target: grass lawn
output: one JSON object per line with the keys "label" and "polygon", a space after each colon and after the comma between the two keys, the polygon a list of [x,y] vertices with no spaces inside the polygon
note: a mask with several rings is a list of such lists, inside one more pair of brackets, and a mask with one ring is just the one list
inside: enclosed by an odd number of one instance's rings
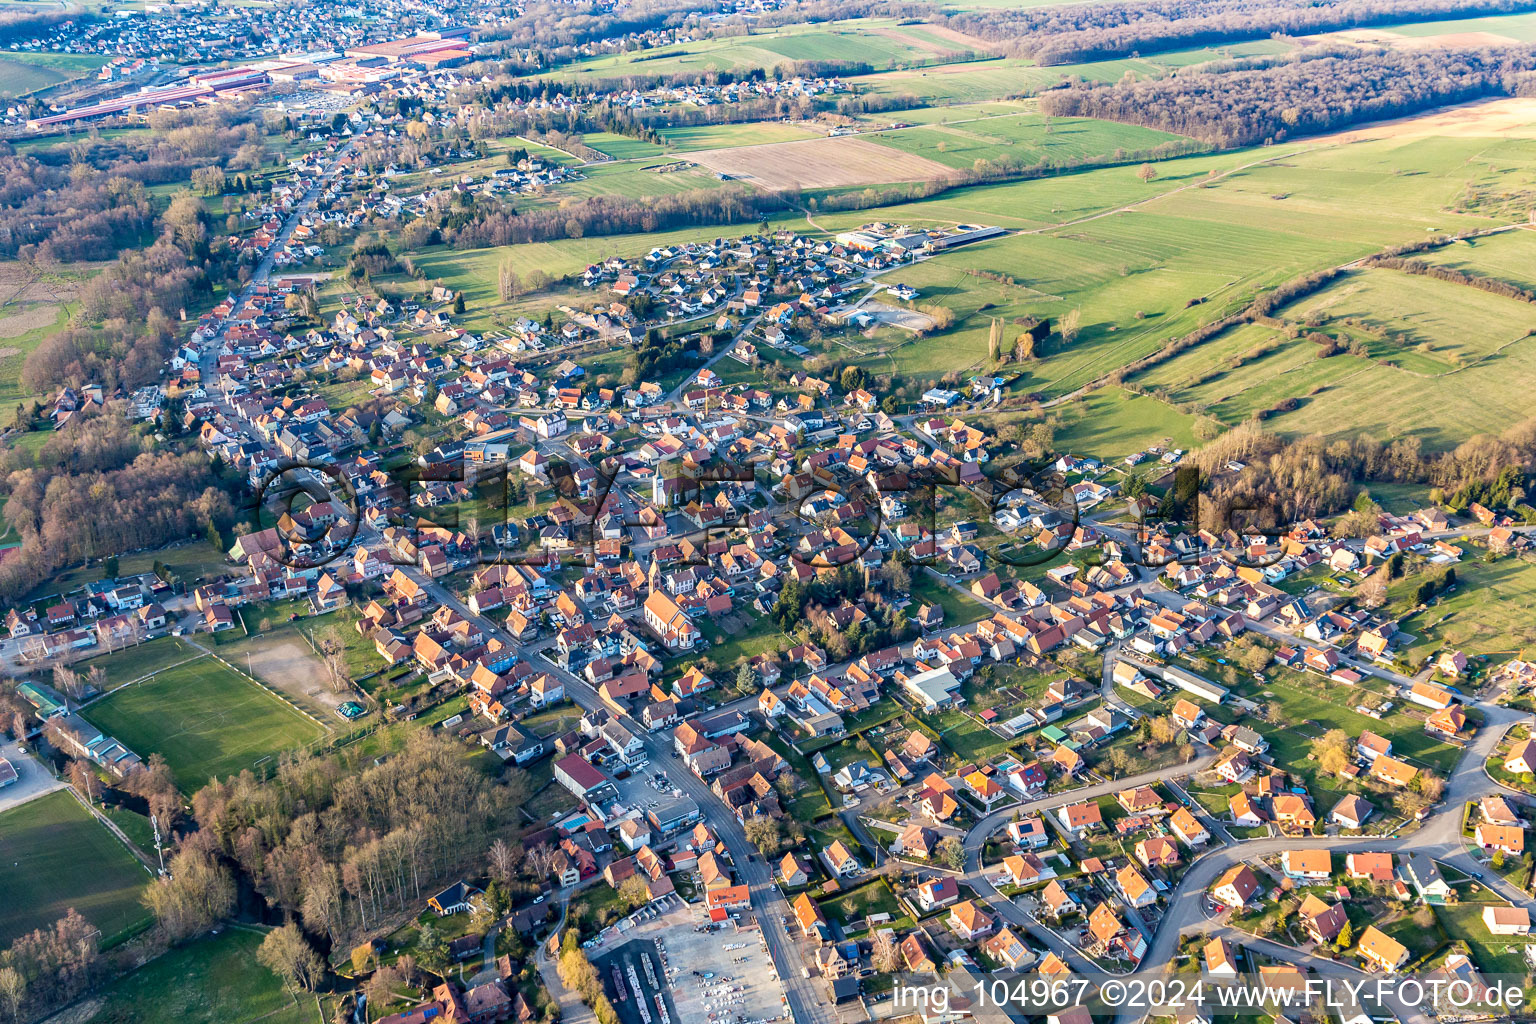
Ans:
{"label": "grass lawn", "polygon": [[242,926],[230,928],[173,950],[112,983],[100,994],[100,1007],[94,1014],[80,1019],[80,1024],[135,1024],[146,1021],[177,1021],[183,1024],[239,1024],[259,1020],[266,1024],[312,1024],[317,1018],[316,999],[311,994],[296,998],[273,973],[258,963],[255,955],[264,935],[260,931]]}
{"label": "grass lawn", "polygon": [[832,805],[818,775],[807,758],[781,739],[776,732],[764,731],[761,738],[771,748],[784,757],[794,773],[802,782],[803,788],[795,797],[786,803],[786,809],[799,821],[808,823],[832,812]]}
{"label": "grass lawn", "polygon": [[146,922],[150,915],[138,899],[151,877],[113,834],[92,818],[68,792],[58,791],[39,798],[0,814],[0,902],[7,910],[0,918],[0,946],[5,946],[19,936],[51,924],[73,908],[101,929],[103,943]]}
{"label": "grass lawn", "polygon": [[1405,946],[1410,952],[1410,960],[1415,960],[1427,954],[1446,938],[1437,923],[1427,928],[1414,920],[1418,913],[1400,913],[1398,917],[1390,917],[1385,923],[1377,920],[1376,925],[1379,929]]}
{"label": "grass lawn", "polygon": [[1107,387],[1090,393],[1081,400],[1067,405],[1062,412],[1053,437],[1058,450],[1083,455],[1093,454],[1107,463],[1159,443],[1186,449],[1198,444],[1193,430],[1196,418],[1152,398],[1134,394],[1117,387]]}
{"label": "grass lawn", "polygon": [[1440,373],[1484,356],[1527,334],[1536,320],[1529,304],[1462,285],[1386,269],[1352,270],[1323,290],[1285,310],[1286,317],[1322,316],[1326,331],[1333,321],[1350,318],[1388,333],[1396,345],[1414,349],[1414,354],[1428,356],[1422,366],[1404,353],[1394,353],[1384,344],[1380,356],[1410,368]]}
{"label": "grass lawn", "polygon": [[[26,307],[0,306],[0,327],[9,328],[8,321],[14,316],[46,318],[52,310],[52,322],[37,323],[29,318],[20,325],[33,324],[19,334],[8,328],[0,339],[0,400],[0,425],[11,426],[15,421],[14,410],[17,404],[34,397],[21,385],[20,376],[26,357],[45,340],[67,327],[76,305],[72,303],[54,305],[35,303]],[[52,436],[46,430],[21,435],[22,442],[35,451]],[[4,76],[5,65],[10,62],[0,57],[0,79]]]}
{"label": "grass lawn", "polygon": [[325,729],[238,674],[209,658],[164,671],[151,681],[117,691],[84,712],[89,721],[145,758],[156,751],[165,757],[179,785],[189,793],[214,776],[224,777],[261,764],[279,752],[319,740],[326,734]]}
{"label": "grass lawn", "polygon": [[147,816],[122,806],[109,806],[101,808],[104,814],[147,856],[154,857],[154,827]]}
{"label": "grass lawn", "polygon": [[[156,561],[160,561],[190,587],[201,580],[215,578],[235,569],[227,561],[223,553],[215,551],[206,541],[199,540],[153,551],[126,554],[119,557],[119,576],[127,576],[151,572]],[[27,598],[32,600],[44,595],[53,595],[65,593],[82,585],[100,580],[104,575],[101,561],[96,561],[88,565],[75,566],[39,581]]]}
{"label": "grass lawn", "polygon": [[[794,645],[794,641],[781,631],[773,619],[767,616],[754,616],[752,621],[746,628],[728,632],[712,620],[703,619],[701,627],[711,644],[707,654],[716,664],[723,667],[716,682],[729,687],[734,684],[734,675],[730,672],[744,659],[750,659],[773,649],[785,650]],[[737,617],[752,614],[745,610],[735,613]],[[686,671],[686,662],[678,665],[680,671]]]}
{"label": "grass lawn", "polygon": [[[1419,639],[1405,652],[1410,659],[1425,656],[1442,647],[1459,649],[1469,656],[1486,655],[1497,661],[1513,657],[1536,642],[1536,565],[1517,558],[1507,557],[1491,562],[1467,560],[1455,566],[1457,583],[1454,589],[1421,612],[1403,620],[1400,627]],[[1420,581],[1414,577],[1407,588],[1410,594]]]}
{"label": "grass lawn", "polygon": [[910,922],[896,897],[883,882],[875,880],[822,902],[821,906],[828,919],[838,922],[848,934],[862,933],[864,919],[872,914],[887,913],[893,917],[893,926],[903,928],[902,921]]}
{"label": "grass lawn", "polygon": [[1536,287],[1536,235],[1528,231],[1518,230],[1460,242],[1412,257],[1418,260],[1463,271],[1469,274],[1491,277],[1527,288]]}
{"label": "grass lawn", "polygon": [[[1261,723],[1254,723],[1276,747],[1284,745],[1291,754],[1302,747],[1310,748],[1311,733],[1337,728],[1356,738],[1362,730],[1369,730],[1392,740],[1395,756],[1404,756],[1431,764],[1443,774],[1453,769],[1461,753],[1457,748],[1436,740],[1424,733],[1422,720],[1405,714],[1390,713],[1381,719],[1374,719],[1351,709],[1366,692],[1360,688],[1323,682],[1318,676],[1277,669],[1266,681],[1262,692],[1275,694],[1273,698],[1255,697],[1259,700],[1273,699],[1281,703],[1288,721],[1285,729],[1264,728]],[[1308,722],[1317,723],[1311,730],[1305,726]]]}
{"label": "grass lawn", "polygon": [[1435,914],[1440,926],[1448,937],[1465,942],[1470,950],[1470,954],[1484,974],[1510,974],[1520,978],[1530,972],[1525,963],[1523,950],[1529,939],[1520,936],[1498,937],[1490,935],[1482,919],[1483,903],[1465,903],[1460,905],[1435,907]]}
{"label": "grass lawn", "polygon": [[987,607],[969,595],[958,592],[923,569],[914,569],[911,575],[911,591],[912,604],[908,614],[915,614],[918,607],[924,604],[938,604],[944,611],[943,627],[949,628],[988,618],[992,613]]}
{"label": "grass lawn", "polygon": [[973,761],[991,758],[1006,750],[1010,741],[994,733],[962,711],[952,709],[929,716],[920,716],[924,722],[940,734],[940,741],[962,761]]}

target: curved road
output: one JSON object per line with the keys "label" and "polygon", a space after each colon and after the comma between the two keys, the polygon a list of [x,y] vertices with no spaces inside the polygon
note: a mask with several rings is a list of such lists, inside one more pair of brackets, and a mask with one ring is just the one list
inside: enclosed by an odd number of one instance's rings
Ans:
{"label": "curved road", "polygon": [[[1268,838],[1211,847],[1196,857],[1167,898],[1165,913],[1141,962],[1147,966],[1133,974],[1146,979],[1167,972],[1185,931],[1230,932],[1239,943],[1292,963],[1309,966],[1325,975],[1354,970],[1335,962],[1207,922],[1203,895],[1228,867],[1293,850],[1324,849],[1337,853],[1378,852],[1428,855],[1465,873],[1482,872],[1482,866],[1467,854],[1460,834],[1463,808],[1468,801],[1505,789],[1485,772],[1485,764],[1510,726],[1533,717],[1526,713],[1479,700],[1485,720],[1451,774],[1439,809],[1410,835],[1396,838],[1348,838],[1324,837]],[[1087,787],[1016,805],[987,815],[966,837],[965,879],[1002,917],[1045,940],[1048,931],[1014,903],[1002,896],[988,880],[980,860],[985,841],[1019,812],[1049,811],[1059,806],[1158,781],[1171,781],[1195,772],[1215,758],[1212,754],[1190,764]],[[1513,903],[1527,903],[1530,897],[1490,871],[1482,882]],[[1400,1019],[1415,1022],[1426,1019],[1415,1009],[1393,1006]],[[1068,961],[1076,970],[1092,967],[1080,953],[1072,949]],[[1129,1024],[1144,1015],[1137,1011],[1124,1011],[1118,1024]],[[1045,944],[1060,955],[1067,953],[1059,936]]]}

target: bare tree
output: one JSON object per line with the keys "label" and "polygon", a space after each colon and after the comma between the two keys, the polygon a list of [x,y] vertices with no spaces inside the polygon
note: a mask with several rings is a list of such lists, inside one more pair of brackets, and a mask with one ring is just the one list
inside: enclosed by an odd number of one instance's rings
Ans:
{"label": "bare tree", "polygon": [[871,965],[876,971],[888,974],[899,970],[899,948],[895,940],[893,930],[883,928],[876,936],[872,945]]}
{"label": "bare tree", "polygon": [[256,960],[289,983],[308,991],[313,990],[324,973],[323,963],[300,929],[295,924],[288,924],[269,932],[258,948]]}
{"label": "bare tree", "polygon": [[517,859],[513,849],[503,838],[497,838],[490,848],[488,855],[491,871],[494,877],[505,885],[511,882],[515,874],[517,866]]}
{"label": "bare tree", "polygon": [[526,851],[524,858],[525,867],[533,879],[541,884],[548,879],[558,855],[556,850],[547,844],[540,844]]}

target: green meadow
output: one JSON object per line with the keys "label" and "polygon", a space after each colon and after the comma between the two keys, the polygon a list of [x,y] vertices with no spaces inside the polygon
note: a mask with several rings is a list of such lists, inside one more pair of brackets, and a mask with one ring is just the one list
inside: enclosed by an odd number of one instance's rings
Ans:
{"label": "green meadow", "polygon": [[107,62],[107,58],[90,54],[38,53],[7,51],[0,58],[0,96],[18,97],[93,74]]}
{"label": "green meadow", "polygon": [[1046,159],[1062,162],[1112,156],[1117,150],[1142,151],[1180,140],[1181,136],[1136,126],[1085,118],[1057,119],[1034,113],[1019,113],[888,131],[865,136],[869,141],[960,169],[970,168],[977,160],[1015,159],[1027,164]]}
{"label": "green meadow", "polygon": [[852,21],[781,27],[762,33],[694,41],[594,58],[546,71],[545,77],[565,79],[600,78],[634,74],[672,74],[680,72],[769,70],[798,61],[853,61],[881,69],[916,63],[930,63],[965,52],[968,47],[915,26],[899,26],[894,19],[859,19]]}

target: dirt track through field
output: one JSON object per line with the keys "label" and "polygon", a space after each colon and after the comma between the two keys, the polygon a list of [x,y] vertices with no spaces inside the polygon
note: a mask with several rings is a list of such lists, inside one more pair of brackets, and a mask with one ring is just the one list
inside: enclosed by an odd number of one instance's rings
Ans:
{"label": "dirt track through field", "polygon": [[956,176],[956,171],[936,162],[854,137],[829,138],[702,151],[687,155],[688,159],[715,172],[727,174],[771,191],[912,181],[936,180]]}

